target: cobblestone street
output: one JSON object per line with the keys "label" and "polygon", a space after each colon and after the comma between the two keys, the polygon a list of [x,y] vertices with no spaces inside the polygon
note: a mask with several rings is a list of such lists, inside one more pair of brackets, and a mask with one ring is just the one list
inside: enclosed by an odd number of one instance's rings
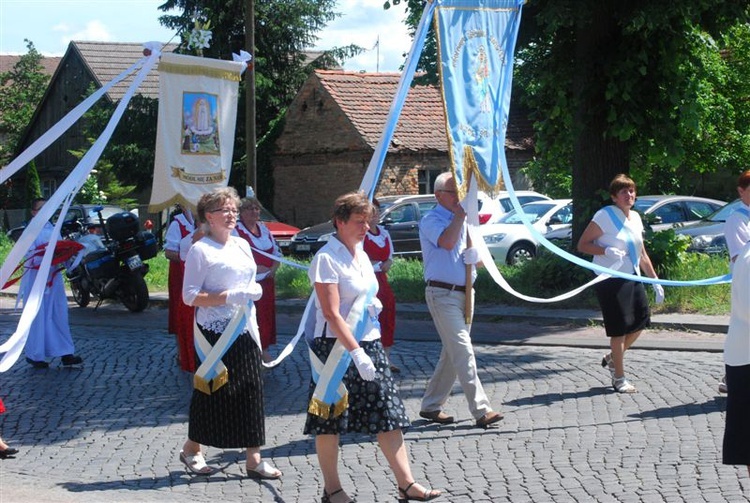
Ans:
{"label": "cobblestone street", "polygon": [[[603,350],[589,347],[479,344],[476,348],[481,377],[493,405],[507,416],[496,429],[477,429],[458,386],[445,411],[457,416],[458,422],[448,426],[427,425],[418,415],[421,395],[441,349],[436,340],[409,341],[397,339],[393,361],[403,369],[398,379],[413,425],[405,435],[417,480],[446,492],[440,502],[660,502],[747,501],[750,487],[746,469],[721,465],[724,399],[716,394],[716,384],[723,371],[720,352],[633,349],[625,359],[638,392],[632,396],[613,393],[607,372],[599,366]],[[55,360],[48,370],[35,370],[21,361],[0,377],[0,391],[9,411],[0,418],[3,438],[22,451],[15,459],[0,460],[0,502],[221,501],[320,502],[322,482],[311,438],[302,435],[309,371],[303,344],[266,378],[267,444],[262,453],[285,473],[281,481],[259,483],[244,477],[244,454],[237,450],[206,449],[208,462],[227,466],[221,474],[207,478],[189,476],[176,457],[186,435],[191,376],[177,369],[175,339],[166,333],[166,310],[156,308],[137,316],[111,305],[97,310],[71,309],[71,322],[79,353],[86,361],[82,370],[62,369]],[[345,436],[340,470],[345,488],[359,503],[396,501],[396,487],[383,458],[370,437]],[[0,328],[5,339],[14,329],[18,316],[6,309],[0,316]],[[286,343],[294,329],[291,316],[280,317],[281,342]],[[431,322],[424,321],[424,333],[431,332]]]}

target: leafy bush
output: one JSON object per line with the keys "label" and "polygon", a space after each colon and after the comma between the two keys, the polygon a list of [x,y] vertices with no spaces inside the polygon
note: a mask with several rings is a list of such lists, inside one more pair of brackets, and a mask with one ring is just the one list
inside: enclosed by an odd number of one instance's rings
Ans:
{"label": "leafy bush", "polygon": [[660,276],[669,270],[673,270],[685,259],[686,251],[692,241],[688,236],[675,234],[673,228],[658,232],[654,232],[650,225],[647,225],[644,243],[645,247],[655,269]]}

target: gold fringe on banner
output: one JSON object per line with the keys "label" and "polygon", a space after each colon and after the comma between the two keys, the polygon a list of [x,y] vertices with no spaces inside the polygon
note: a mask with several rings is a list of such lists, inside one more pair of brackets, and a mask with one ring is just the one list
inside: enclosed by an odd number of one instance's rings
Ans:
{"label": "gold fringe on banner", "polygon": [[237,71],[230,71],[212,68],[203,67],[195,65],[185,65],[163,62],[165,61],[160,61],[158,68],[159,72],[164,72],[181,75],[198,76],[202,76],[219,79],[233,81],[237,82],[241,81],[242,77]]}

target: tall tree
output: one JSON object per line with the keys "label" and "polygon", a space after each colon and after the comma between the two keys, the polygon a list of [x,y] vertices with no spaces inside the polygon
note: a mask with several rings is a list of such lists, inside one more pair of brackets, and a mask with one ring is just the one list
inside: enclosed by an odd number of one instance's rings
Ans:
{"label": "tall tree", "polygon": [[[259,141],[270,130],[272,124],[291,102],[301,85],[313,69],[327,67],[337,64],[344,59],[358,53],[362,49],[352,45],[331,49],[314,61],[309,60],[305,50],[313,47],[317,39],[317,33],[339,15],[334,11],[336,0],[255,0],[255,50],[245,47],[244,10],[248,2],[242,0],[168,0],[158,8],[165,11],[174,9],[182,12],[178,15],[165,15],[159,19],[163,25],[186,34],[194,27],[196,18],[209,23],[213,34],[210,47],[203,50],[203,56],[221,59],[231,59],[231,54],[243,49],[253,54],[256,86],[256,134]],[[241,159],[245,150],[244,133],[245,126],[244,101],[243,91],[238,115],[235,148],[235,160]],[[258,193],[268,204],[267,195],[271,193],[272,177],[268,166],[258,164]],[[233,169],[232,184],[240,187],[244,186],[244,170]]]}
{"label": "tall tree", "polygon": [[[713,151],[713,159],[727,158],[726,170],[750,161],[745,134],[748,94],[736,95],[744,61],[729,62],[730,68],[722,67],[722,43],[737,42],[737,59],[748,53],[742,41],[742,28],[750,19],[750,3],[733,0],[698,0],[676,3],[665,0],[633,0],[626,2],[594,0],[530,0],[523,8],[516,72],[522,93],[515,95],[534,111],[538,157],[535,174],[543,190],[561,186],[568,172],[572,173],[571,191],[575,200],[574,239],[578,236],[594,210],[602,204],[602,193],[615,173],[633,171],[642,186],[651,182],[651,190],[670,190],[679,185],[678,170],[716,169],[708,146],[733,149],[729,156]],[[409,10],[422,9],[417,2],[408,0]],[[725,104],[732,104],[729,110],[721,110]]]}
{"label": "tall tree", "polygon": [[43,57],[35,48],[33,42],[25,40],[28,52],[20,57],[11,70],[0,73],[0,136],[5,135],[4,145],[0,145],[0,165],[5,165],[10,161],[17,147],[19,139],[27,127],[35,111],[45,92],[50,77],[44,73],[44,68],[41,62]]}

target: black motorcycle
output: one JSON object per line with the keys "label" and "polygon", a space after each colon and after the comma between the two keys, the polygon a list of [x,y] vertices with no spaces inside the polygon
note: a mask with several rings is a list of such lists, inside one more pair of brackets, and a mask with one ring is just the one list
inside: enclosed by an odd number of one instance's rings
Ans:
{"label": "black motorcycle", "polygon": [[[105,222],[98,210],[99,226],[103,232],[101,239],[86,239],[86,230],[79,231],[78,242],[86,242],[90,250],[86,253],[78,265],[66,273],[75,302],[81,307],[86,307],[90,302],[92,295],[97,301],[96,308],[106,299],[118,299],[132,312],[141,312],[149,305],[149,292],[144,277],[149,272],[149,266],[144,261],[156,257],[158,249],[155,236],[150,232],[140,230],[140,223],[137,216],[126,211],[112,215]],[[95,242],[99,245],[91,247],[91,242]]]}

